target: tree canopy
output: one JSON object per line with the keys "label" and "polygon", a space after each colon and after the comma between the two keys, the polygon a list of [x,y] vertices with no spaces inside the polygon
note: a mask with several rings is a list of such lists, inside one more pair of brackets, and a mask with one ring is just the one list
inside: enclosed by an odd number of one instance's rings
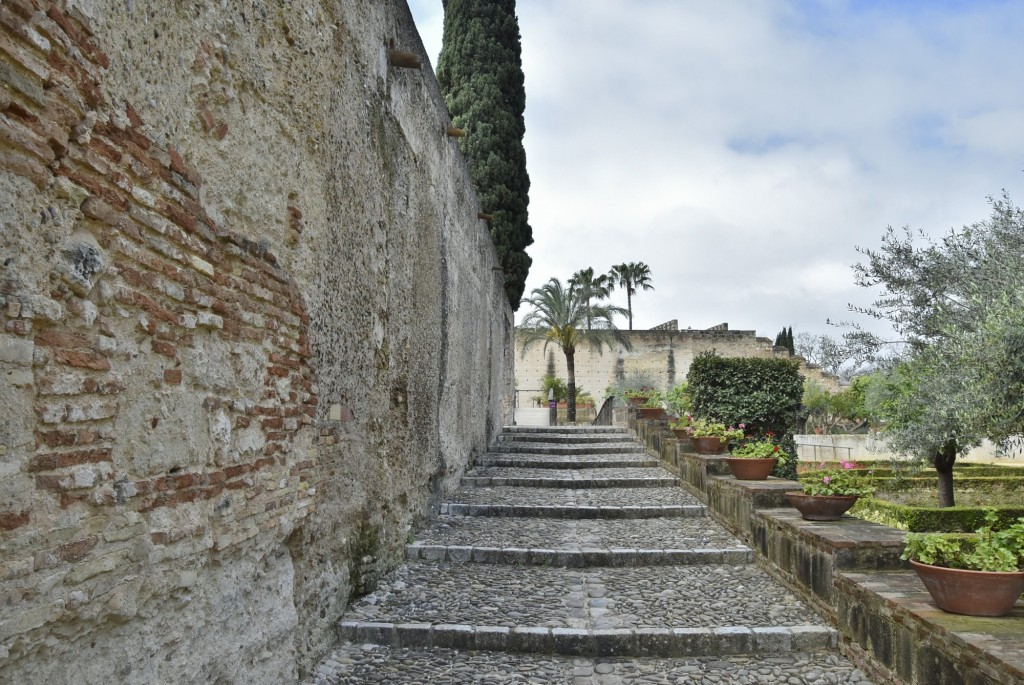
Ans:
{"label": "tree canopy", "polygon": [[637,290],[654,290],[651,280],[651,273],[647,264],[641,262],[625,263],[613,266],[609,273],[613,283],[626,290],[627,298],[627,309],[629,325],[629,330],[633,329],[632,299]]}
{"label": "tree canopy", "polygon": [[[585,344],[599,351],[606,347],[612,349],[615,343],[621,344],[628,349],[630,345],[620,334],[614,324],[614,316],[625,312],[620,307],[588,304],[587,293],[582,289],[572,286],[565,286],[558,278],[552,278],[546,284],[533,290],[531,296],[523,300],[523,304],[529,304],[531,308],[524,317],[519,329],[523,345],[523,355],[532,344],[543,341],[545,351],[552,343],[565,354],[568,381],[567,418],[569,422],[575,421],[576,407],[575,354],[578,347]],[[585,327],[588,321],[595,324],[592,329]]]}
{"label": "tree canopy", "polygon": [[533,243],[532,230],[528,222],[529,181],[523,144],[525,99],[524,75],[522,69],[520,33],[513,0],[446,0],[442,48],[438,62],[437,76],[455,127],[466,129],[467,136],[459,140],[483,211],[490,216],[490,229],[504,272],[506,293],[513,310],[518,309],[532,261],[525,249]]}
{"label": "tree canopy", "polygon": [[931,460],[940,476],[940,505],[953,505],[952,468],[955,458],[988,437],[1004,448],[1014,445],[1024,431],[1024,213],[1005,196],[991,200],[992,214],[987,220],[948,233],[939,241],[920,233],[888,229],[878,250],[860,250],[867,260],[855,267],[859,285],[880,288],[883,294],[869,308],[850,307],[854,311],[890,322],[900,338],[895,354],[882,352],[891,344],[859,328],[846,335],[848,341],[882,364],[883,377],[876,402],[886,423],[885,435],[892,449]]}

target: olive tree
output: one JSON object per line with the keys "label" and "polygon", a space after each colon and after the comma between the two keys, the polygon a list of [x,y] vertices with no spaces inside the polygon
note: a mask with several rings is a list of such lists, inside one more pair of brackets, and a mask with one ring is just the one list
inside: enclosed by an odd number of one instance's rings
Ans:
{"label": "olive tree", "polygon": [[859,328],[846,335],[848,343],[859,347],[882,363],[879,406],[881,416],[886,422],[883,435],[892,450],[930,461],[938,473],[940,506],[954,505],[952,469],[957,457],[989,437],[1002,449],[1015,448],[1024,429],[1024,213],[1005,196],[990,201],[992,212],[988,219],[948,233],[939,241],[918,233],[888,229],[879,250],[859,250],[867,259],[855,267],[858,285],[881,288],[881,295],[871,307],[850,309],[891,323],[899,338],[894,355],[881,352],[892,345]]}

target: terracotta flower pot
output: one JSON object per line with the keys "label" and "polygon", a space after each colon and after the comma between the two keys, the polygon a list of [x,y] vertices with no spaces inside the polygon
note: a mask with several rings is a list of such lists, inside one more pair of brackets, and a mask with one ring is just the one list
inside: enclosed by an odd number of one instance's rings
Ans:
{"label": "terracotta flower pot", "polygon": [[627,398],[630,407],[638,408],[647,401],[647,397],[631,397]]}
{"label": "terracotta flower pot", "polygon": [[766,480],[774,468],[777,461],[777,458],[727,458],[726,461],[734,477],[738,480]]}
{"label": "terracotta flower pot", "polygon": [[697,437],[692,437],[694,450],[699,454],[709,455],[714,454],[720,454],[725,451],[726,443],[722,438],[715,436],[707,436]]}
{"label": "terracotta flower pot", "polygon": [[664,418],[666,414],[665,410],[660,407],[639,407],[638,410],[641,418],[658,420]]}
{"label": "terracotta flower pot", "polygon": [[786,496],[793,507],[797,509],[805,520],[820,521],[829,521],[840,520],[843,514],[851,508],[857,500],[859,496],[832,496],[808,495],[801,492],[787,492]]}
{"label": "terracotta flower pot", "polygon": [[1003,616],[1010,613],[1024,590],[1024,572],[992,572],[945,568],[912,561],[910,562],[938,607],[946,612],[975,616]]}

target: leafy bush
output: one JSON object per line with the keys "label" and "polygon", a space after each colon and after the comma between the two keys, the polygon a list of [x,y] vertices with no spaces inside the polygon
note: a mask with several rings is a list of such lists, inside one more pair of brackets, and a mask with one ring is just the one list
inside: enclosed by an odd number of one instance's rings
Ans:
{"label": "leafy bush", "polygon": [[[722,358],[712,350],[698,355],[690,366],[687,381],[695,415],[732,425],[745,424],[747,436],[761,439],[772,433],[784,451],[796,455],[796,446],[793,437],[803,390],[803,379],[799,372],[799,361],[794,359],[740,358]],[[792,479],[796,478],[796,459],[776,466],[775,475]]]}
{"label": "leafy bush", "polygon": [[689,393],[688,384],[685,382],[675,386],[666,392],[663,397],[669,411],[674,414],[681,417],[692,411],[692,399]]}
{"label": "leafy bush", "polygon": [[906,536],[906,546],[902,559],[912,559],[921,563],[951,568],[1000,572],[1013,572],[1024,568],[1024,517],[999,531],[994,528],[999,522],[995,509],[985,509],[985,524],[972,535],[933,533],[911,533]]}
{"label": "leafy bush", "polygon": [[[985,512],[982,508],[959,507],[932,508],[928,507],[914,507],[897,504],[873,497],[861,497],[850,512],[860,518],[903,530],[918,532],[942,531],[949,532],[966,532],[975,530],[985,524]],[[1004,528],[1012,524],[1015,519],[1024,516],[1024,507],[1008,507],[995,509],[998,520],[995,528]]]}

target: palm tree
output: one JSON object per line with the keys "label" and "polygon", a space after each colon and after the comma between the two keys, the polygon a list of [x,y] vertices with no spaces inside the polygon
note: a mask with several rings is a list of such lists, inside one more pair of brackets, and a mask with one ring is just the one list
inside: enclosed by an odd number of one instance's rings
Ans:
{"label": "palm tree", "polygon": [[[600,352],[605,345],[611,350],[615,341],[630,349],[628,341],[622,338],[613,321],[614,315],[626,313],[621,307],[588,305],[586,290],[571,286],[565,287],[559,279],[553,277],[546,284],[533,290],[531,296],[522,300],[522,304],[529,304],[533,309],[525,315],[520,326],[523,342],[523,356],[531,344],[543,340],[545,349],[552,343],[561,349],[566,358],[568,395],[567,420],[573,423],[576,419],[575,353],[579,344],[586,343]],[[586,329],[582,327],[589,321],[599,324],[596,328]]]}
{"label": "palm tree", "polygon": [[638,289],[649,290],[654,289],[650,282],[651,276],[649,267],[642,262],[619,264],[612,267],[609,276],[613,282],[626,290],[627,298],[627,307],[629,323],[629,330],[633,331],[632,302],[632,296]]}
{"label": "palm tree", "polygon": [[[569,286],[578,290],[585,301],[585,305],[589,310],[592,300],[602,300],[608,297],[614,286],[610,275],[604,274],[595,277],[594,270],[591,266],[587,268],[576,272],[568,281]],[[586,325],[587,330],[592,330],[592,319],[588,314]]]}

